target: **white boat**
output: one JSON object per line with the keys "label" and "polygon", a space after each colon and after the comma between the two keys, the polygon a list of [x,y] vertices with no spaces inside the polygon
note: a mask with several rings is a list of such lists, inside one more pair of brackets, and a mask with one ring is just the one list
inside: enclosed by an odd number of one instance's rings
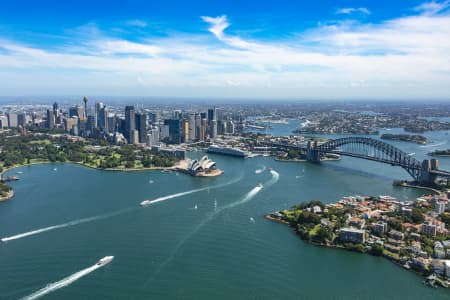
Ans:
{"label": "white boat", "polygon": [[263,188],[263,184],[261,183],[260,183],[256,186],[259,188]]}
{"label": "white boat", "polygon": [[104,257],[97,262],[98,267],[99,266],[103,266],[111,262],[114,258],[114,256],[106,256]]}
{"label": "white boat", "polygon": [[256,171],[255,169],[255,174],[259,174],[262,173],[262,169],[257,169]]}
{"label": "white boat", "polygon": [[149,200],[145,200],[140,203],[141,206],[145,206],[151,204],[151,201]]}

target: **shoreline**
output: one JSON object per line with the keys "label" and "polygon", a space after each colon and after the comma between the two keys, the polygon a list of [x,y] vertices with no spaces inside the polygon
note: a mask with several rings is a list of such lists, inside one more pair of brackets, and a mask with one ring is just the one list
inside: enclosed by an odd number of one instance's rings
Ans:
{"label": "shoreline", "polygon": [[0,202],[4,202],[9,200],[13,198],[14,196],[14,191],[12,190],[4,197],[0,197]]}
{"label": "shoreline", "polygon": [[[305,159],[286,159],[274,158],[275,161],[282,162],[309,162]],[[320,160],[321,162],[330,161],[339,161],[342,159],[340,158],[325,158]]]}
{"label": "shoreline", "polygon": [[[377,257],[378,255],[374,255],[368,252],[362,252],[352,249],[347,248],[342,245],[336,245],[317,242],[310,240],[305,239],[298,235],[295,231],[290,225],[290,223],[277,217],[272,216],[273,212],[265,215],[264,214],[264,218],[270,221],[281,224],[286,225],[293,230],[295,235],[299,237],[302,241],[313,246],[322,247],[330,249],[336,249],[363,254],[366,254]],[[418,272],[413,269],[408,269],[402,264],[400,260],[388,255],[383,253],[379,257],[386,259],[394,264],[403,268],[403,269],[411,271],[416,274],[423,278],[427,277],[422,274]]]}
{"label": "shoreline", "polygon": [[442,191],[429,187],[416,185],[412,185],[407,183],[403,184],[396,185],[394,183],[393,186],[399,187],[403,187],[419,189],[429,191],[431,191],[439,195],[440,193],[441,195]]}
{"label": "shoreline", "polygon": [[147,171],[170,170],[174,170],[176,169],[178,164],[175,165],[170,167],[154,167],[132,168],[106,168],[104,169],[92,166],[87,165],[79,162],[73,162],[69,161],[61,162],[42,161],[38,162],[34,162],[27,164],[16,165],[8,168],[0,172],[0,175],[3,175],[5,173],[15,169],[18,168],[36,165],[53,164],[69,164],[76,165],[96,170],[105,171],[123,171],[128,172]]}

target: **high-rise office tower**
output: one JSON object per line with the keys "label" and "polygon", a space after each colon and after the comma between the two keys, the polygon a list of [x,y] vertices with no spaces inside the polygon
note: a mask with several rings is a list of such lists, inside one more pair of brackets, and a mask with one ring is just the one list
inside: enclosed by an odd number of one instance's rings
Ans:
{"label": "high-rise office tower", "polygon": [[194,113],[190,113],[188,117],[188,141],[191,142],[195,141],[196,139],[196,118],[195,120],[196,115]]}
{"label": "high-rise office tower", "polygon": [[168,119],[164,120],[164,125],[168,125],[169,129],[169,142],[173,144],[180,144],[182,139],[182,131],[181,120],[177,119]]}
{"label": "high-rise office tower", "polygon": [[145,113],[141,112],[142,113],[136,113],[135,116],[135,127],[137,131],[138,129],[139,139],[139,143],[146,143],[147,125],[147,116]]}
{"label": "high-rise office tower", "polygon": [[108,126],[107,118],[108,114],[108,111],[105,105],[101,102],[95,104],[95,115],[96,127],[101,131],[107,132]]}
{"label": "high-rise office tower", "polygon": [[76,106],[74,107],[70,107],[69,110],[69,117],[73,117],[75,116],[79,117],[78,114],[78,110]]}
{"label": "high-rise office tower", "polygon": [[216,108],[214,107],[215,108],[208,109],[208,121],[216,120]]}
{"label": "high-rise office tower", "polygon": [[217,137],[217,131],[218,133],[217,128],[218,128],[217,124],[217,120],[212,120],[210,124],[210,139],[216,139]]}
{"label": "high-rise office tower", "polygon": [[87,118],[87,105],[88,99],[85,95],[83,98],[84,106],[84,118]]}
{"label": "high-rise office tower", "polygon": [[195,140],[199,140],[200,138],[201,121],[201,119],[200,114],[196,113],[195,116]]}
{"label": "high-rise office tower", "polygon": [[107,132],[109,133],[113,133],[118,131],[118,123],[117,116],[108,116],[107,119]]}
{"label": "high-rise office tower", "polygon": [[18,114],[18,126],[22,126],[23,127],[25,126],[27,121],[26,120],[26,115],[25,113],[22,113]]}
{"label": "high-rise office tower", "polygon": [[47,109],[46,123],[46,127],[51,129],[55,127],[55,117],[53,111],[49,109]]}
{"label": "high-rise office tower", "polygon": [[58,116],[59,106],[57,102],[54,102],[53,105],[53,112],[55,117],[56,117]]}
{"label": "high-rise office tower", "polygon": [[93,136],[95,134],[96,128],[95,116],[91,115],[90,114],[87,118],[87,125],[86,127],[87,131],[87,135],[89,136]]}
{"label": "high-rise office tower", "polygon": [[131,134],[134,129],[135,131],[135,113],[134,106],[126,106],[125,109],[125,122],[124,135],[128,142],[131,143],[132,143],[132,138]]}
{"label": "high-rise office tower", "polygon": [[200,141],[204,141],[206,139],[207,123],[207,119],[205,118],[204,117],[201,121],[200,133],[199,138]]}
{"label": "high-rise office tower", "polygon": [[160,119],[160,113],[158,112],[150,112],[149,115],[149,120],[151,123],[151,124],[155,125],[159,123]]}
{"label": "high-rise office tower", "polygon": [[208,130],[210,139],[215,139],[217,136],[217,120],[216,109],[215,107],[211,109],[208,109],[208,122],[209,128]]}
{"label": "high-rise office tower", "polygon": [[187,119],[183,119],[182,121],[183,127],[182,125],[183,129],[183,133],[182,142],[188,142],[189,138],[189,120]]}

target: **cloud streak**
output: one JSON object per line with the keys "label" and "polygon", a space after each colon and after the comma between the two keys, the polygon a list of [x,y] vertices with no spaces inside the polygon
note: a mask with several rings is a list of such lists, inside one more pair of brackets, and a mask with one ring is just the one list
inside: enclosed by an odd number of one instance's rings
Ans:
{"label": "cloud streak", "polygon": [[341,8],[336,11],[336,14],[345,14],[347,15],[355,13],[359,13],[367,15],[370,15],[371,13],[369,9],[362,7],[358,8]]}

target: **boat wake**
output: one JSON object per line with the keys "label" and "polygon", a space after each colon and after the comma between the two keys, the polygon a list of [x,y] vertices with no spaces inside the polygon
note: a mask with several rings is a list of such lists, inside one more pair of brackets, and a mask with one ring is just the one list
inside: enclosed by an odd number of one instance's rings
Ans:
{"label": "boat wake", "polygon": [[31,236],[54,230],[73,226],[98,220],[110,218],[119,215],[123,214],[134,209],[135,208],[128,208],[105,214],[77,220],[61,224],[51,226],[30,231],[7,237],[0,238],[2,242],[6,242],[23,238]]}
{"label": "boat wake", "polygon": [[222,207],[215,207],[215,209],[212,213],[208,214],[206,218],[201,222],[177,244],[168,257],[158,268],[154,273],[144,285],[144,287],[159,274],[159,273],[175,256],[178,251],[184,244],[188,240],[194,235],[205,225],[213,219],[220,213],[225,210],[241,205],[253,199],[263,188],[267,188],[276,183],[279,179],[279,173],[271,169],[270,171],[272,178],[262,185],[258,185],[251,190],[247,193],[239,200],[235,202],[229,204]]}
{"label": "boat wake", "polygon": [[255,174],[259,174],[263,173],[266,169],[266,166],[264,166],[260,169],[256,169],[255,172]]}
{"label": "boat wake", "polygon": [[204,188],[195,189],[187,191],[169,195],[157,198],[153,200],[145,200],[140,203],[141,206],[145,206],[156,203],[164,201],[171,199],[176,198],[195,193],[211,189],[217,188],[224,187],[237,182],[241,180],[243,176],[241,176],[236,179],[230,181],[226,183],[213,186],[204,187]]}
{"label": "boat wake", "polygon": [[424,148],[428,148],[437,147],[441,146],[447,143],[446,141],[438,143],[434,144],[426,145],[421,145],[420,147]]}
{"label": "boat wake", "polygon": [[37,299],[54,291],[60,289],[69,285],[85,276],[94,271],[104,266],[104,264],[100,264],[96,263],[96,264],[87,268],[77,272],[59,281],[52,283],[49,284],[43,288],[37,291],[32,294],[21,299],[25,300],[30,300]]}

